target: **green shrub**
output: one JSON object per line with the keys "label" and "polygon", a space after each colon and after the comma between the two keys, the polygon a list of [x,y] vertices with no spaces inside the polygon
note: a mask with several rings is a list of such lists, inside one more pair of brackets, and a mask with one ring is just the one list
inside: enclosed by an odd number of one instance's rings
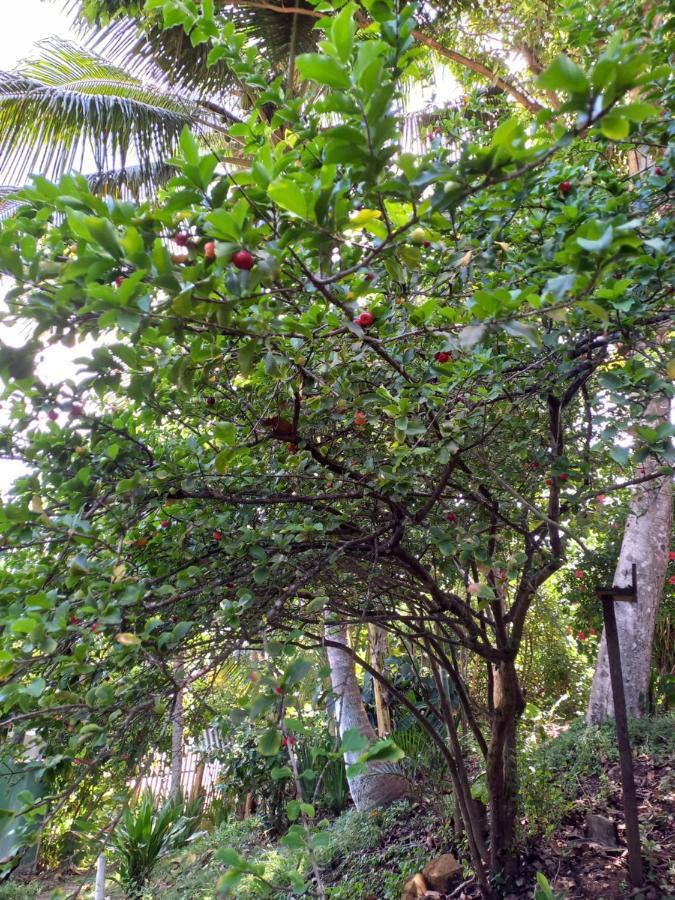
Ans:
{"label": "green shrub", "polygon": [[157,808],[153,796],[146,793],[134,807],[126,810],[113,835],[112,846],[119,865],[118,877],[128,897],[140,897],[144,887],[159,859],[167,853],[185,844],[196,830],[200,812],[197,805],[170,801]]}
{"label": "green shrub", "polygon": [[0,884],[0,900],[34,900],[37,896],[39,888],[38,884],[23,884],[15,882],[5,882]]}

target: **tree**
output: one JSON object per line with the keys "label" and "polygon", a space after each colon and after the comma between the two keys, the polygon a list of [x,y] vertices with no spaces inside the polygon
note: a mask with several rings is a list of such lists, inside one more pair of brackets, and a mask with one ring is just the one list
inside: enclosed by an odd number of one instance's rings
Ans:
{"label": "tree", "polygon": [[[672,478],[670,474],[662,475],[655,460],[645,460],[638,469],[638,477],[646,480],[636,485],[631,502],[613,584],[623,587],[632,584],[632,564],[637,566],[638,594],[636,603],[618,603],[615,610],[619,640],[626,706],[629,717],[642,717],[647,713],[651,659],[654,629],[668,567],[672,528]],[[601,724],[614,716],[614,710],[606,642],[603,629],[587,713],[588,724]],[[650,402],[643,427],[670,432],[670,402],[667,397]]]}
{"label": "tree", "polygon": [[[327,648],[332,687],[336,698],[336,718],[340,736],[344,737],[347,732],[355,731],[370,744],[375,742],[376,734],[366,714],[355,669],[354,658],[335,644],[347,646],[347,627],[326,624],[326,637],[332,643]],[[373,762],[368,764],[366,772],[350,776],[348,768],[348,777],[351,795],[357,809],[367,810],[380,805],[386,805],[410,795],[410,785],[394,764]],[[357,762],[360,754],[360,750],[347,750],[344,755],[347,766]]]}
{"label": "tree", "polygon": [[[240,173],[215,174],[218,161],[183,132],[175,177],[156,203],[103,202],[80,177],[37,181],[20,193],[21,208],[0,232],[0,266],[18,282],[8,298],[11,319],[32,325],[25,348],[3,348],[0,360],[11,424],[2,435],[6,454],[26,461],[32,469],[0,512],[3,535],[3,728],[27,717],[65,767],[83,745],[97,764],[109,758],[131,726],[150,732],[175,688],[166,663],[180,657],[187,671],[217,672],[240,648],[265,648],[278,670],[238,712],[266,723],[262,747],[271,758],[297,726],[286,700],[305,667],[301,654],[337,649],[375,677],[415,718],[446,761],[481,889],[490,895],[489,876],[511,873],[517,861],[515,741],[524,703],[516,662],[536,590],[565,565],[571,544],[588,557],[588,513],[599,491],[625,494],[636,480],[621,441],[655,392],[672,393],[665,356],[622,356],[617,347],[648,344],[670,318],[668,222],[658,214],[669,174],[646,173],[629,193],[606,158],[616,139],[664,145],[667,127],[656,105],[667,86],[659,34],[648,53],[636,54],[632,42],[614,39],[586,72],[566,56],[555,60],[541,78],[565,103],[535,121],[506,114],[493,133],[455,111],[419,155],[398,142],[402,92],[416,55],[410,11],[374,3],[372,29],[357,31],[352,4],[327,21],[320,53],[298,56],[297,71],[314,89],[290,98],[247,39],[230,27],[203,30],[209,12],[166,3],[196,42],[211,43],[210,59],[235,64],[246,89],[259,91],[256,109],[230,132],[243,143],[252,165]],[[424,713],[352,648],[325,636],[326,619],[336,627],[375,624],[418,654],[439,686],[435,707]],[[78,382],[46,386],[33,375],[33,358],[47,340],[103,337]],[[489,849],[477,823],[463,751],[443,679],[449,680],[485,767],[490,806]],[[633,458],[654,458],[664,471],[672,462],[669,431],[636,430]],[[456,662],[460,651],[483,676],[468,684]],[[625,96],[639,82],[645,98],[637,106]],[[165,236],[188,235],[181,255]],[[73,728],[72,744],[62,747],[63,724]],[[267,103],[276,110],[271,122],[257,113]],[[646,211],[638,221],[632,213],[637,196]]]}

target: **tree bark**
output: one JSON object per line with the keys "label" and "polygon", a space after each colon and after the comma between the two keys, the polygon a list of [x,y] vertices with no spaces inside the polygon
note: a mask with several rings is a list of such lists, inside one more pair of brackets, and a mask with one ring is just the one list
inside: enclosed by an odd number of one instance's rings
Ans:
{"label": "tree bark", "polygon": [[494,691],[494,709],[492,715],[491,733],[486,766],[490,824],[490,870],[492,876],[503,875],[509,877],[515,873],[517,859],[515,855],[517,802],[517,772],[516,739],[517,725],[525,705],[514,663],[510,660],[493,667]]}
{"label": "tree bark", "polygon": [[[379,680],[373,678],[373,688],[377,722],[377,731],[380,738],[387,737],[392,731],[389,706],[389,699],[387,690]],[[382,674],[384,670],[387,653],[387,634],[385,630],[373,624],[369,624],[368,628],[369,638],[370,663],[375,670]]]}
{"label": "tree bark", "polygon": [[[642,717],[647,712],[648,689],[652,646],[656,618],[665,583],[672,528],[672,481],[669,475],[636,485],[631,501],[619,557],[614,576],[614,586],[630,586],[632,563],[637,564],[637,603],[617,602],[615,608],[628,718]],[[606,642],[603,629],[587,713],[587,724],[598,724],[615,717]],[[670,421],[670,405],[667,398],[652,401],[646,412],[654,424]],[[640,468],[639,473],[653,474],[658,466],[657,460],[648,460]]]}
{"label": "tree bark", "polygon": [[[371,743],[376,741],[377,737],[366,714],[356,674],[354,659],[350,654],[334,646],[326,647],[331,674],[332,689],[336,699],[336,718],[340,738],[350,729],[355,729]],[[400,772],[399,766],[388,763],[369,763],[367,773],[348,778],[350,792],[357,810],[367,810],[380,806],[384,806],[410,795],[410,785]],[[326,638],[347,647],[347,629],[345,625],[326,624]],[[349,765],[356,762],[360,754],[356,752],[344,753],[345,764]]]}
{"label": "tree bark", "polygon": [[[181,781],[183,757],[183,692],[180,688],[176,694],[173,708],[171,714],[171,725],[172,733],[169,795],[170,800],[179,800],[181,796]],[[179,665],[174,666],[176,680],[180,683],[182,676]]]}

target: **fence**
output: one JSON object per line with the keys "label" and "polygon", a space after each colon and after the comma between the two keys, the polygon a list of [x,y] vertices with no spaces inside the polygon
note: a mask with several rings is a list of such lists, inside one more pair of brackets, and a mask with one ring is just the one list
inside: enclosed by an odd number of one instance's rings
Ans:
{"label": "fence", "polygon": [[[181,768],[181,788],[183,797],[189,800],[201,794],[204,798],[203,809],[208,808],[216,795],[221,766],[218,762],[207,761],[206,758],[210,751],[225,748],[221,736],[215,729],[207,729],[198,741],[184,743]],[[157,800],[162,801],[168,798],[170,792],[171,772],[170,754],[159,754],[151,761],[136,786],[136,796],[149,790]]]}

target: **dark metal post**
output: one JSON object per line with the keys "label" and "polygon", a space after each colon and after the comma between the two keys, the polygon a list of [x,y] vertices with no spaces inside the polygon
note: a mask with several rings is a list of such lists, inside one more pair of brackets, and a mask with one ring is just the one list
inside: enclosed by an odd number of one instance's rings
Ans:
{"label": "dark metal post", "polygon": [[615,600],[636,600],[636,565],[633,563],[633,589],[623,589],[599,590],[598,594],[602,600],[605,635],[608,657],[613,698],[617,740],[621,770],[629,872],[631,884],[635,887],[643,885],[643,865],[641,853],[636,789],[634,779],[633,764],[629,736],[618,633],[614,605]]}

